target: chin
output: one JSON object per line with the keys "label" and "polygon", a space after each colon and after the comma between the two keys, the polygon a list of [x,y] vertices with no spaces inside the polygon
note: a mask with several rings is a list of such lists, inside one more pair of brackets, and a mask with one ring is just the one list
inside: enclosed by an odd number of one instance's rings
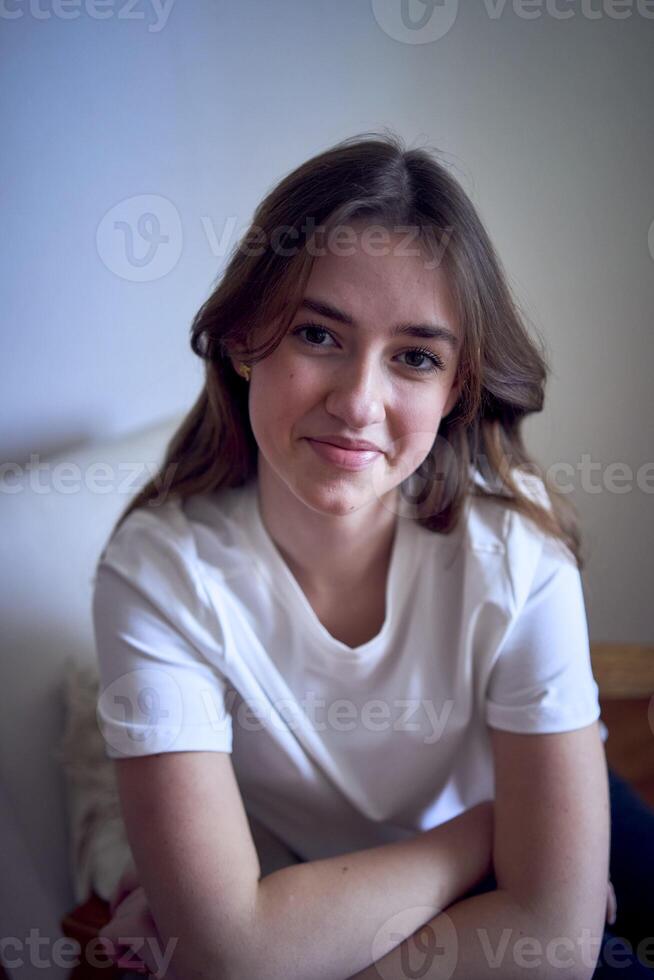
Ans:
{"label": "chin", "polygon": [[330,514],[336,517],[343,517],[363,508],[383,506],[385,500],[392,491],[392,487],[382,486],[368,478],[358,483],[350,477],[341,480],[309,481],[306,477],[298,481],[294,487],[294,493],[306,506],[322,514]]}
{"label": "chin", "polygon": [[350,482],[334,480],[320,483],[315,481],[309,484],[305,479],[295,487],[295,494],[306,506],[319,513],[335,516],[346,516],[358,510],[380,502],[380,497],[369,483],[357,486]]}

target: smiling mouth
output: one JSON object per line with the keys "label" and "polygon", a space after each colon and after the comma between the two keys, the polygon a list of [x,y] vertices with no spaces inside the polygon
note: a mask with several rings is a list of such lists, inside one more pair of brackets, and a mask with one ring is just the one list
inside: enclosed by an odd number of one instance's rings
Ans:
{"label": "smiling mouth", "polygon": [[377,453],[382,452],[382,448],[373,442],[369,442],[368,439],[351,439],[345,436],[330,435],[320,436],[308,436],[307,438],[313,438],[314,442],[325,442],[332,446],[338,446],[339,449],[360,450],[366,450]]}
{"label": "smiling mouth", "polygon": [[325,441],[312,439],[307,436],[306,440],[316,454],[323,460],[344,469],[355,470],[362,469],[372,464],[382,454],[381,450],[365,448],[354,449],[341,447]]}

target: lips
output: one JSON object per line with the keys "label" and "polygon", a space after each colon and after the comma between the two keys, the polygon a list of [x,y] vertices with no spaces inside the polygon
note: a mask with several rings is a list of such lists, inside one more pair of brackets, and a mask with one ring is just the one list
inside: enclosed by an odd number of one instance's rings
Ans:
{"label": "lips", "polygon": [[[306,442],[323,461],[342,469],[351,470],[360,470],[369,466],[377,460],[382,454],[379,449],[362,448],[346,448],[324,441],[307,438]],[[364,445],[371,446],[370,442]]]}
{"label": "lips", "polygon": [[379,446],[367,440],[358,440],[348,439],[341,437],[328,435],[320,438],[314,437],[314,441],[330,444],[346,450],[355,451],[359,450],[363,451],[382,452]]}

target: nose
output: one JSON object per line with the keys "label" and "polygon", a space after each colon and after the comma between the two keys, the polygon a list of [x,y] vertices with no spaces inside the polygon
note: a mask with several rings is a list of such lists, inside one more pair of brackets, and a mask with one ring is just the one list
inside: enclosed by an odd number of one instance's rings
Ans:
{"label": "nose", "polygon": [[348,428],[361,429],[384,420],[385,416],[384,397],[384,379],[380,368],[370,360],[362,362],[351,361],[348,365],[340,369],[332,383],[325,404],[327,412],[344,423]]}

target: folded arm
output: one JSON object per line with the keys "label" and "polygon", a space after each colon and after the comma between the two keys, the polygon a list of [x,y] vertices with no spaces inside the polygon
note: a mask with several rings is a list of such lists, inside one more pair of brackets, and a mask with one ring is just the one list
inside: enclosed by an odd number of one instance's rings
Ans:
{"label": "folded arm", "polygon": [[422,980],[463,980],[501,977],[505,980],[524,980],[525,974],[537,980],[591,980],[598,960],[605,922],[610,841],[610,810],[606,762],[598,724],[574,731],[541,735],[515,734],[491,729],[496,778],[493,861],[498,890],[460,900],[394,947],[390,952],[373,960],[374,965],[354,976],[358,980],[420,976]]}
{"label": "folded arm", "polygon": [[406,840],[322,860],[282,868],[263,877],[228,752],[171,753],[121,760],[117,764],[118,782],[129,841],[162,947],[173,950],[169,976],[195,980],[260,976],[290,980],[343,980],[371,964],[375,938],[388,920],[399,914],[412,932],[477,884],[492,869],[493,805],[485,802],[436,828]]}

